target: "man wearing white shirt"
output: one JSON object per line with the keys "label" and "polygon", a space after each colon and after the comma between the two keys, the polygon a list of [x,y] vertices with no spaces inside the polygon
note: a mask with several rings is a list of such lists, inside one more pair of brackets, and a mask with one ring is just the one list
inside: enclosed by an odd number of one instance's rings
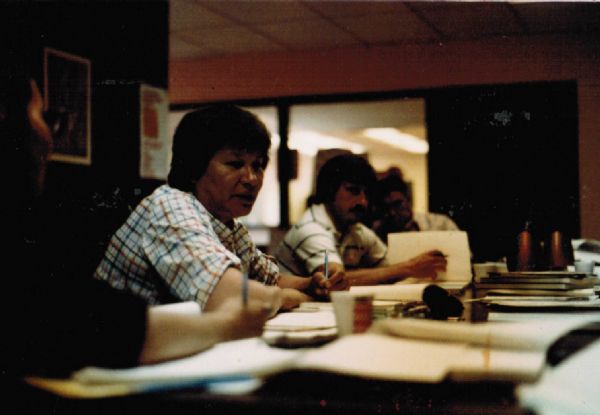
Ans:
{"label": "man wearing white shirt", "polygon": [[330,278],[339,272],[345,272],[346,277],[352,285],[371,285],[394,282],[409,277],[434,278],[437,272],[446,268],[446,261],[439,251],[430,251],[404,262],[390,265],[386,258],[387,248],[374,232],[361,222],[367,213],[371,191],[376,182],[376,175],[371,165],[362,157],[351,154],[344,154],[328,160],[319,171],[316,190],[316,204],[310,206],[298,223],[290,229],[277,249],[276,255],[280,268],[297,275],[311,275],[324,269],[325,255],[328,254]]}

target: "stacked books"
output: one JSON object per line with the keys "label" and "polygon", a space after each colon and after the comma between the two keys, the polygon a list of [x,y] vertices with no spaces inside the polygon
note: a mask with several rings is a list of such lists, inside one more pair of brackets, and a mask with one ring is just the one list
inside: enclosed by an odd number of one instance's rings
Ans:
{"label": "stacked books", "polygon": [[476,279],[475,284],[476,288],[489,289],[537,290],[569,290],[593,288],[597,279],[584,273],[565,271],[519,271],[515,272],[490,272],[487,277],[480,277]]}
{"label": "stacked books", "polygon": [[474,283],[475,289],[486,294],[480,301],[496,307],[581,309],[583,308],[600,309],[600,299],[596,294],[594,288],[599,281],[598,277],[588,275],[584,273],[565,271],[519,271],[517,272],[491,272],[486,276],[476,278]]}

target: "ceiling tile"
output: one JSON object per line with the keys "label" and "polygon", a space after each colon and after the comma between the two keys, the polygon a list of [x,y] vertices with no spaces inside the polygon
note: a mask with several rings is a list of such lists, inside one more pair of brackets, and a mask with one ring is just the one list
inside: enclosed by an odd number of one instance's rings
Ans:
{"label": "ceiling tile", "polygon": [[497,35],[600,32],[600,2],[501,2],[379,1],[267,0],[170,0],[170,7],[171,59],[250,52],[369,46],[417,42],[479,39]]}
{"label": "ceiling tile", "polygon": [[306,6],[320,12],[321,14],[335,19],[343,17],[354,17],[374,15],[380,14],[395,13],[407,10],[405,5],[401,2],[389,1],[303,1]]}
{"label": "ceiling tile", "polygon": [[215,55],[218,52],[214,50],[201,45],[196,45],[187,41],[171,34],[169,41],[169,55],[170,59],[190,59],[211,56]]}
{"label": "ceiling tile", "polygon": [[377,44],[400,43],[410,41],[433,41],[438,39],[437,34],[426,24],[415,17],[407,19],[401,18],[396,14],[388,14],[386,15],[373,15],[362,17],[357,17],[337,18],[336,22],[349,31],[353,32],[356,36],[371,44]]}
{"label": "ceiling tile", "polygon": [[194,0],[170,0],[169,5],[169,26],[170,32],[175,32],[192,28],[203,27],[225,26],[231,24],[229,20],[200,7]]}
{"label": "ceiling tile", "polygon": [[600,31],[600,4],[596,3],[585,4],[579,3],[575,4],[567,3],[550,3],[542,4],[535,3],[531,4],[512,4],[518,14],[532,32],[546,33],[551,32],[583,32]]}
{"label": "ceiling tile", "polygon": [[207,49],[214,50],[216,54],[222,54],[226,53],[230,54],[252,52],[279,51],[284,49],[282,47],[255,33],[242,27],[231,26],[230,27],[207,29],[180,32],[179,36],[192,43]]}
{"label": "ceiling tile", "polygon": [[425,19],[442,33],[451,39],[474,39],[492,35],[524,33],[524,28],[520,26],[517,18],[512,12],[508,4],[489,2],[482,3],[438,2],[418,2],[411,3],[411,7],[421,14]]}
{"label": "ceiling tile", "polygon": [[312,19],[319,17],[308,8],[303,6],[300,2],[294,1],[224,1],[217,1],[197,0],[198,4],[207,9],[228,17],[236,21],[244,23],[268,23],[299,20]]}
{"label": "ceiling tile", "polygon": [[268,34],[270,37],[278,39],[281,43],[298,50],[307,49],[338,47],[361,46],[361,43],[344,31],[338,28],[334,25],[323,20],[310,20],[299,22],[287,22],[283,24],[269,24],[260,27],[260,30]]}

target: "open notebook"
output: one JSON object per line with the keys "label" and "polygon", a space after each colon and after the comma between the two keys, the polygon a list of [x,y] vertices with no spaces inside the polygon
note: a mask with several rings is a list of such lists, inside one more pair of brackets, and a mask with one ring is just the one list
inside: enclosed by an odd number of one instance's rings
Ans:
{"label": "open notebook", "polygon": [[536,380],[545,365],[546,350],[556,339],[583,323],[575,320],[555,322],[549,321],[519,323],[482,323],[474,324],[413,319],[392,319],[376,322],[370,332],[341,338],[321,347],[304,349],[284,349],[271,347],[259,338],[221,343],[206,351],[190,357],[159,364],[120,370],[89,367],[76,372],[67,380],[28,378],[29,383],[64,396],[77,397],[97,397],[139,393],[190,386],[205,386],[212,383],[234,379],[263,378],[289,370],[323,371],[370,379],[431,383],[437,383],[445,379],[466,380],[505,380],[528,382]]}

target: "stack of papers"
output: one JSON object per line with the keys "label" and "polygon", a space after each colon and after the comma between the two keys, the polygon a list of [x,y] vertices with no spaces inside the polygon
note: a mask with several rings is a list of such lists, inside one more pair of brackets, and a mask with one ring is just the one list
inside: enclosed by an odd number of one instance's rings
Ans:
{"label": "stack of papers", "polygon": [[532,271],[530,272],[509,272],[491,273],[486,277],[477,278],[475,282],[475,287],[483,289],[513,289],[518,290],[527,289],[550,290],[571,290],[578,289],[593,288],[598,278],[589,276],[584,273],[565,271],[542,271],[536,272]]}
{"label": "stack of papers", "polygon": [[[266,323],[262,337],[269,345],[284,347],[296,347],[321,345],[337,338],[338,332],[332,302],[304,302],[297,308],[289,312],[280,313]],[[373,320],[399,316],[407,302],[396,300],[373,300],[372,316]]]}
{"label": "stack of papers", "polygon": [[338,333],[335,317],[331,303],[316,303],[305,304],[295,311],[280,313],[266,323],[264,329],[262,337],[267,344],[280,347],[295,347],[319,345],[328,342],[337,338]]}
{"label": "stack of papers", "polygon": [[583,273],[564,271],[549,271],[531,272],[511,272],[491,273],[486,277],[478,277],[475,282],[475,288],[479,290],[485,290],[486,295],[480,300],[495,307],[530,308],[573,309],[600,309],[600,301],[593,288],[598,281],[597,277],[587,275]]}

